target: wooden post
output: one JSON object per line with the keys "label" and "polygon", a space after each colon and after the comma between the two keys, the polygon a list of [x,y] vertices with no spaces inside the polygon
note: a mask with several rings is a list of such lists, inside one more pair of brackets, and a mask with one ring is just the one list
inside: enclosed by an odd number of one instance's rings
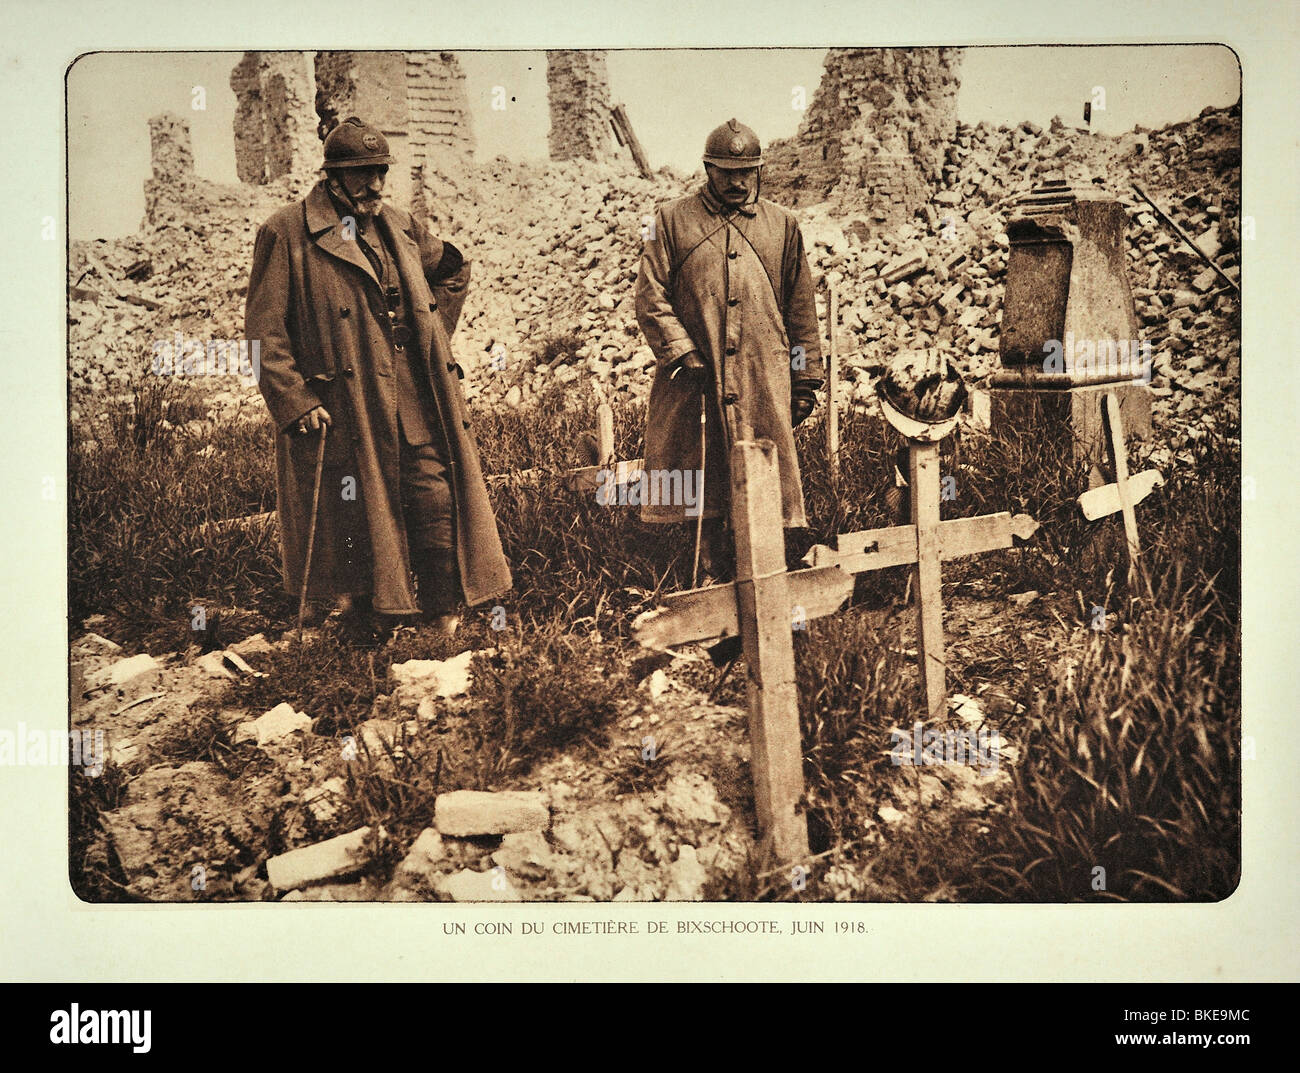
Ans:
{"label": "wooden post", "polygon": [[917,646],[928,715],[932,719],[942,716],[946,708],[946,691],[941,579],[939,444],[909,440],[909,476],[912,524],[916,527],[916,567]]}
{"label": "wooden post", "polygon": [[837,290],[832,283],[829,288],[829,330],[828,383],[827,442],[829,468],[832,480],[838,477],[838,449],[839,437],[837,399],[838,365],[837,335],[838,319]]}
{"label": "wooden post", "polygon": [[1140,547],[1132,491],[1130,487],[1124,436],[1118,397],[1114,392],[1108,392],[1105,398],[1104,407],[1106,443],[1115,475],[1115,482],[1126,539],[1127,576],[1130,592],[1136,588]]}
{"label": "wooden post", "polygon": [[740,629],[748,668],[748,710],[757,821],[764,848],[782,863],[804,861],[809,854],[806,818],[797,811],[804,789],[798,705],[792,641],[792,612],[785,565],[784,535],[779,512],[773,512],[772,504],[782,501],[775,444],[765,441],[735,443],[731,459],[733,524],[736,536],[736,598]]}
{"label": "wooden post", "polygon": [[612,107],[611,111],[614,128],[620,139],[629,149],[642,178],[651,178],[653,174],[643,149],[632,127],[624,105],[620,103]]}
{"label": "wooden post", "polygon": [[611,406],[606,402],[601,402],[597,409],[597,446],[599,457],[598,464],[605,467],[614,457],[614,445],[613,416]]}

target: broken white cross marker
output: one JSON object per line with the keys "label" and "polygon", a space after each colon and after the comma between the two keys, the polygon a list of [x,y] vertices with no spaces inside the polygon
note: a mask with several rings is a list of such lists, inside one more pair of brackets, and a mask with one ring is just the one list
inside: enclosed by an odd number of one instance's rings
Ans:
{"label": "broken white cross marker", "polygon": [[1125,532],[1130,586],[1134,580],[1140,555],[1140,547],[1134,507],[1156,487],[1163,484],[1163,476],[1153,469],[1129,477],[1123,428],[1118,397],[1114,392],[1108,392],[1103,404],[1105,443],[1115,477],[1115,483],[1089,490],[1077,498],[1085,518],[1091,521],[1116,513],[1122,514]]}

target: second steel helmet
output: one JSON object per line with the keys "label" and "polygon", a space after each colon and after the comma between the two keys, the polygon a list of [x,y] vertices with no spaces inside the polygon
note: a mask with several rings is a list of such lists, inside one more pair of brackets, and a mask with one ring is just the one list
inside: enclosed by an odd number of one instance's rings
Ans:
{"label": "second steel helmet", "polygon": [[884,415],[891,425],[910,438],[933,442],[954,429],[968,391],[959,371],[949,358],[937,349],[905,351],[895,357],[877,384],[877,393]]}
{"label": "second steel helmet", "polygon": [[707,137],[703,157],[704,162],[726,169],[745,169],[757,167],[763,163],[760,142],[756,134],[752,129],[733,118],[711,132]]}
{"label": "second steel helmet", "polygon": [[390,155],[387,140],[381,132],[354,116],[345,120],[333,129],[324,140],[324,169],[337,168],[366,167],[395,164],[395,159]]}

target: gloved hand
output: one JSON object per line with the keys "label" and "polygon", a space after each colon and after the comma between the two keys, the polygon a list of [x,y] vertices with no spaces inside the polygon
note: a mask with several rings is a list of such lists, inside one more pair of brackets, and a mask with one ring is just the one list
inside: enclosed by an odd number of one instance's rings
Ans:
{"label": "gloved hand", "polygon": [[815,390],[811,382],[796,383],[792,388],[791,403],[791,421],[792,427],[796,427],[809,417],[816,407],[816,397]]}
{"label": "gloved hand", "polygon": [[683,380],[687,383],[702,387],[707,378],[708,368],[698,351],[690,351],[675,361],[670,368],[669,379],[674,380]]}

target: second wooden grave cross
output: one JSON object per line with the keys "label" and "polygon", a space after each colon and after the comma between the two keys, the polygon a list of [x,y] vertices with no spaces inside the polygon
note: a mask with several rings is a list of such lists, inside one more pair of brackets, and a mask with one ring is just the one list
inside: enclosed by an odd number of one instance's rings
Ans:
{"label": "second wooden grave cross", "polygon": [[939,522],[938,445],[911,441],[913,525],[839,536],[836,550],[819,547],[810,570],[786,571],[782,519],[772,505],[782,502],[775,448],[770,441],[736,442],[731,453],[731,510],[736,543],[736,582],[668,595],[660,607],[639,615],[632,633],[641,644],[655,649],[740,635],[748,671],[747,701],[756,812],[762,849],[781,862],[798,862],[808,857],[807,824],[798,810],[804,787],[792,631],[796,625],[837,612],[852,593],[855,573],[912,562],[918,573],[918,623],[928,712],[932,718],[946,709],[939,560],[1012,546],[1014,536],[1028,538],[1038,527],[1033,518],[1003,514]]}

